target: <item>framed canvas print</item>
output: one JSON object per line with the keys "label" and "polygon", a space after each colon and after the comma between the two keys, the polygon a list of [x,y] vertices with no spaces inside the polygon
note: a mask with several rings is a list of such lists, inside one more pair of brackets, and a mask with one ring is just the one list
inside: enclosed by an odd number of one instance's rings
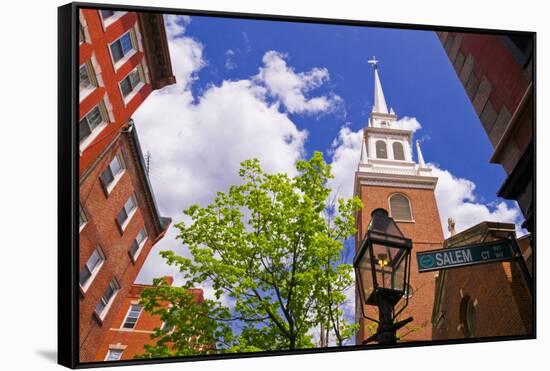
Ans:
{"label": "framed canvas print", "polygon": [[434,345],[535,338],[535,308],[535,34],[531,32],[234,13],[97,4],[72,3],[59,8],[59,253],[59,364],[75,368]]}

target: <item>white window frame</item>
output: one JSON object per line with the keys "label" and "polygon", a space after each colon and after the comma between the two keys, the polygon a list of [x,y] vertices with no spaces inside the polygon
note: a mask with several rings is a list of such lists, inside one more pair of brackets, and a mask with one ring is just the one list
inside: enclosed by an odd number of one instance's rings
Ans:
{"label": "white window frame", "polygon": [[[119,37],[112,42],[108,44],[108,49],[111,59],[112,64],[115,70],[118,71],[122,65],[123,65],[134,55],[138,52],[139,48],[136,35],[134,29],[132,28],[125,32]],[[132,50],[128,54],[123,56],[119,61],[115,62],[114,59],[111,48],[112,45],[124,37],[127,34],[129,34],[132,46]]]}
{"label": "white window frame", "polygon": [[[118,183],[126,171],[126,164],[122,152],[118,152],[113,158],[106,168],[101,172],[100,177],[100,181],[105,191],[107,196],[109,195]],[[115,159],[118,161],[121,168],[121,171],[113,176],[113,180],[106,186],[101,178],[101,177],[105,171],[110,170],[112,174],[111,165]]]}
{"label": "white window frame", "polygon": [[[130,196],[124,204],[117,214],[116,220],[122,232],[124,232],[130,222],[135,214],[136,214],[138,207],[137,200],[134,194],[131,194]],[[132,197],[134,201],[134,208],[128,213],[127,211],[127,217],[123,223],[121,224],[119,223],[118,218],[119,213],[123,208],[124,210],[127,203]]]}
{"label": "white window frame", "polygon": [[[143,67],[140,63],[120,80],[118,84],[120,93],[123,98],[126,107],[129,103],[146,84],[146,79]],[[124,80],[132,73],[137,70],[140,81],[130,93],[125,97],[124,96],[121,85]]]}
{"label": "white window frame", "polygon": [[[121,324],[120,329],[127,331],[129,331],[134,330],[141,315],[143,311],[143,307],[139,304],[135,303],[131,303],[125,316]],[[139,312],[134,323],[133,327],[129,328],[124,326],[126,323],[132,310],[133,305],[134,306],[139,306],[140,308]]]}
{"label": "white window frame", "polygon": [[[122,355],[124,352],[124,350],[122,349],[113,349],[109,348],[105,358],[105,361],[116,361],[121,360],[122,356]],[[109,360],[109,357],[111,353],[115,353],[115,352],[119,353],[119,357],[117,359],[113,359]]]}
{"label": "white window frame", "polygon": [[[89,114],[98,106],[100,113],[103,122],[96,127],[90,134],[90,135],[79,143],[79,148],[80,152],[83,152],[97,137],[105,128],[109,123],[108,117],[105,106],[103,100],[89,110],[82,118],[86,117]],[[78,129],[80,130],[80,119],[77,125],[79,125]]]}
{"label": "white window frame", "polygon": [[[145,224],[140,230],[133,241],[132,244],[136,243],[138,244],[138,248],[134,254],[131,253],[130,248],[128,252],[131,258],[134,263],[136,262],[144,246],[148,240],[149,236],[145,226]],[[145,236],[145,238],[139,243],[137,242],[137,238],[142,231],[144,232]]]}
{"label": "white window frame", "polygon": [[[119,283],[117,279],[113,278],[110,282],[109,280],[109,286],[114,283],[117,288],[109,299],[109,300],[105,305],[101,313],[97,313],[97,305],[93,312],[99,317],[99,319],[103,321],[108,313],[113,303],[121,288]],[[103,298],[104,294],[100,297],[100,301],[104,299]],[[105,290],[107,289],[106,287]]]}
{"label": "white window frame", "polygon": [[[106,18],[103,17],[101,10],[97,10],[100,18],[102,22],[103,29],[105,30],[111,25],[124,16],[127,12],[128,11],[115,11],[113,15],[113,16]],[[108,9],[104,9],[102,10],[106,10]]]}
{"label": "white window frame", "polygon": [[[83,286],[79,281],[79,286],[84,294],[85,294],[97,276],[102,267],[105,262],[106,258],[104,253],[100,246],[98,246],[94,249],[94,253],[96,250],[102,259],[102,260],[92,271],[90,276]],[[84,265],[82,269],[86,269]],[[93,254],[89,256],[91,257],[94,254],[92,253]]]}

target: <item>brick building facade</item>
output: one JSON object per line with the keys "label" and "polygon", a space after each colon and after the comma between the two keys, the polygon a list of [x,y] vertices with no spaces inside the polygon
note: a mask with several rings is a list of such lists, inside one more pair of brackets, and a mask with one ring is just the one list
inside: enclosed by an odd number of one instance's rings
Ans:
{"label": "brick building facade", "polygon": [[[437,278],[436,293],[432,317],[433,329],[433,338],[437,340],[529,335],[533,335],[533,311],[531,294],[527,282],[531,277],[523,272],[521,265],[526,261],[528,270],[533,269],[528,255],[530,250],[528,238],[518,240],[523,257],[519,260],[490,263],[440,271]],[[444,248],[492,241],[506,238],[515,239],[515,225],[507,223],[483,222],[445,240]]]}
{"label": "brick building facade", "polygon": [[81,9],[79,16],[79,74],[80,78],[79,91],[79,142],[80,152],[79,175],[88,169],[119,132],[122,126],[126,124],[135,111],[154,90],[175,83],[171,64],[163,18],[160,14],[90,9]]}
{"label": "brick building facade", "polygon": [[88,170],[80,180],[80,306],[79,312],[81,361],[93,360],[107,330],[112,324],[113,317],[111,313],[117,312],[142,266],[153,245],[163,237],[171,221],[159,215],[152,190],[147,176],[135,127],[130,123],[122,129],[121,133],[113,139],[111,143],[99,157],[96,165]]}
{"label": "brick building facade", "polygon": [[170,220],[159,215],[132,116],[135,111],[154,90],[175,83],[171,64],[163,18],[160,14],[90,9],[81,9],[79,15],[79,172],[80,222],[79,267],[80,295],[79,312],[80,362],[97,360],[97,352],[113,323],[114,314],[119,311],[153,245],[164,236]]}
{"label": "brick building facade", "polygon": [[[360,162],[355,177],[354,193],[361,198],[364,207],[357,213],[356,253],[360,247],[371,219],[371,212],[378,208],[387,210],[405,236],[413,241],[413,255],[419,251],[433,249],[442,245],[443,239],[439,213],[434,192],[438,179],[432,175],[431,168],[425,165],[418,141],[416,145],[418,163],[413,160],[412,149],[412,131],[397,128],[394,123],[398,119],[392,108],[388,110],[379,77],[375,60],[374,59],[375,77],[374,107],[365,130]],[[430,340],[432,335],[431,326],[431,316],[434,295],[435,279],[433,274],[418,274],[416,261],[412,259],[410,286],[406,291],[410,303],[399,319],[413,316],[413,322],[402,329],[397,334],[400,342],[416,340]],[[362,309],[358,293],[356,293],[356,321],[360,324],[355,343],[360,344],[376,331],[377,324],[363,317],[363,312],[373,318],[377,318],[377,310],[365,305]]]}
{"label": "brick building facade", "polygon": [[[140,296],[143,290],[151,286],[139,284],[133,284],[122,302],[118,311],[113,314],[113,319],[112,324],[106,333],[101,346],[97,349],[96,361],[119,360],[123,360],[134,359],[136,356],[144,353],[144,345],[154,343],[150,336],[158,329],[164,329],[169,332],[171,330],[165,327],[160,317],[147,313],[139,304]],[[202,289],[193,289],[193,293],[197,301],[200,302],[204,300]],[[165,277],[166,284],[170,286],[173,282],[173,277]]]}
{"label": "brick building facade", "polygon": [[532,233],[534,212],[533,197],[533,178],[534,150],[533,143],[534,121],[533,81],[534,51],[534,33],[517,33],[505,35],[445,32],[437,32],[438,36],[460,81],[463,85],[468,96],[494,149],[490,162],[501,164],[508,176],[498,192],[498,196],[518,202],[525,218],[524,227]]}

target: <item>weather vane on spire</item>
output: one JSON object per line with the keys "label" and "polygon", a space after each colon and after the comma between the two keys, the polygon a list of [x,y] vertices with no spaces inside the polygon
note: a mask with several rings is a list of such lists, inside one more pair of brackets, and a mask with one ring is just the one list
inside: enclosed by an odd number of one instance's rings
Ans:
{"label": "weather vane on spire", "polygon": [[373,57],[371,60],[368,60],[368,63],[373,65],[373,68],[376,69],[377,69],[377,66],[379,62],[380,61],[375,59],[377,58],[374,56]]}

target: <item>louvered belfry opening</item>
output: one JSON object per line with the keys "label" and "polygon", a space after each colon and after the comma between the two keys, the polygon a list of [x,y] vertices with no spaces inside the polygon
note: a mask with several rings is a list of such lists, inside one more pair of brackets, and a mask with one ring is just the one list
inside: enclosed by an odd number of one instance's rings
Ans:
{"label": "louvered belfry opening", "polygon": [[412,215],[409,201],[407,197],[401,194],[395,194],[390,197],[390,209],[392,218],[396,220],[404,221],[402,220],[408,221],[412,220]]}
{"label": "louvered belfry opening", "polygon": [[386,143],[383,141],[377,141],[376,144],[376,157],[379,158],[386,159],[388,158],[387,153]]}
{"label": "louvered belfry opening", "polygon": [[398,142],[394,142],[392,146],[393,148],[394,159],[397,160],[405,160],[403,145],[402,144]]}

